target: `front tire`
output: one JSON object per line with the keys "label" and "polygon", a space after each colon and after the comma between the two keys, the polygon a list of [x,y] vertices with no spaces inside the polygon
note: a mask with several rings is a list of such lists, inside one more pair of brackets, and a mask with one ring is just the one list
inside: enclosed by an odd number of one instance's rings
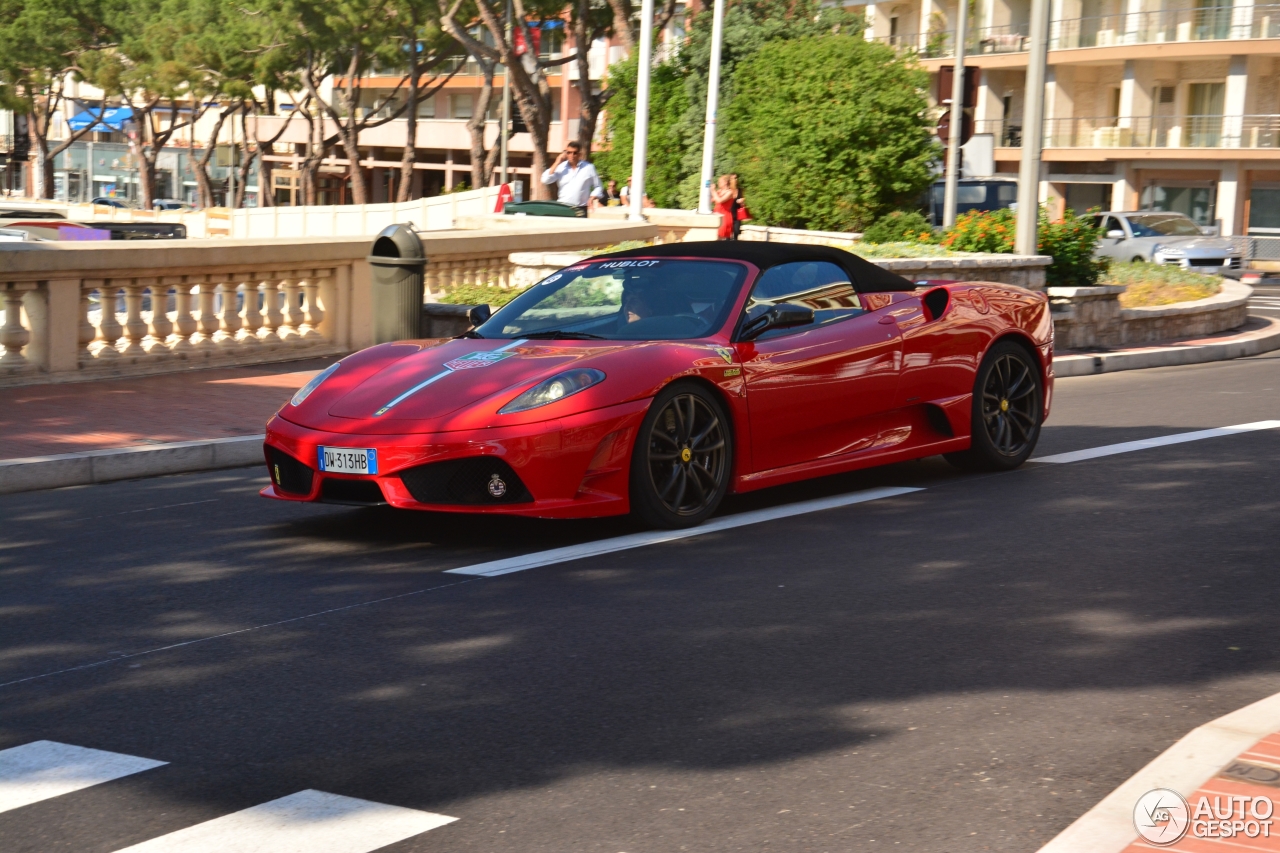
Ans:
{"label": "front tire", "polygon": [[696,526],[714,513],[728,490],[732,467],[732,431],[723,406],[713,393],[694,383],[683,382],[669,386],[656,396],[640,427],[633,450],[630,475],[630,495],[632,512],[650,526],[673,529]]}
{"label": "front tire", "polygon": [[1039,437],[1043,411],[1043,393],[1041,372],[1033,357],[1022,347],[1009,340],[993,346],[980,366],[974,386],[971,421],[971,448],[965,451],[944,455],[948,461],[964,470],[1005,471],[1019,467],[1031,456]]}

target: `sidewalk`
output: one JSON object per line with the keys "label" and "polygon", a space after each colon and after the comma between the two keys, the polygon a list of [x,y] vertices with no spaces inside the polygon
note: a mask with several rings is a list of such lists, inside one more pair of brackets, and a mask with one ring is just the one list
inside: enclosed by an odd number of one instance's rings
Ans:
{"label": "sidewalk", "polygon": [[28,386],[0,389],[0,460],[261,434],[270,416],[313,375],[337,359],[325,358],[265,365],[202,370],[148,377],[77,383]]}
{"label": "sidewalk", "polygon": [[[1156,850],[1189,851],[1193,853],[1260,853],[1280,851],[1280,718],[1280,693],[1235,711],[1193,730],[1102,800],[1041,849],[1039,853],[1137,853]],[[1182,798],[1184,806],[1170,794],[1170,790]]]}

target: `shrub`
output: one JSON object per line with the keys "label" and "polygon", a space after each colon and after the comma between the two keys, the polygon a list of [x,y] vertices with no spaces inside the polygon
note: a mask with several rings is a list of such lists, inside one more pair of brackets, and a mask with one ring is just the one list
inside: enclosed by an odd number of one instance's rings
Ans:
{"label": "shrub", "polygon": [[1012,210],[1003,209],[995,211],[969,211],[960,215],[953,226],[946,231],[940,242],[943,247],[955,251],[1001,253],[1013,253],[1017,218]]}
{"label": "shrub", "polygon": [[458,285],[439,299],[441,303],[470,305],[487,304],[496,310],[524,292],[523,289],[509,288],[502,288],[496,285],[474,284]]}
{"label": "shrub", "polygon": [[1046,286],[1059,286],[1082,287],[1096,285],[1109,267],[1109,258],[1094,258],[1098,237],[1098,229],[1093,225],[1091,216],[1077,216],[1070,212],[1060,221],[1051,223],[1042,208],[1038,228],[1038,250],[1041,254],[1053,256],[1053,263],[1046,269]]}
{"label": "shrub", "polygon": [[833,34],[771,41],[737,66],[733,78],[733,97],[722,108],[724,150],[741,175],[749,207],[759,220],[780,226],[835,231],[858,231],[917,195],[933,181],[932,164],[940,152],[927,120],[927,76],[914,62],[895,53],[892,48],[855,35]]}
{"label": "shrub", "polygon": [[934,237],[932,229],[925,217],[917,211],[894,211],[879,219],[864,232],[862,239],[869,243],[914,242],[931,242]]}
{"label": "shrub", "polygon": [[1223,280],[1218,276],[1199,274],[1174,265],[1162,265],[1143,262],[1112,264],[1105,277],[1105,283],[1125,286],[1127,290],[1118,297],[1122,307],[1144,307],[1164,305],[1203,299],[1219,292]]}
{"label": "shrub", "polygon": [[[1109,259],[1093,257],[1098,235],[1090,216],[1079,216],[1069,213],[1060,221],[1051,222],[1043,208],[1040,212],[1038,226],[1038,251],[1055,259],[1046,271],[1046,286],[1093,286],[1107,272]],[[958,251],[1013,253],[1016,231],[1016,214],[1009,209],[988,212],[970,211],[958,217],[956,224],[942,237],[941,246]]]}

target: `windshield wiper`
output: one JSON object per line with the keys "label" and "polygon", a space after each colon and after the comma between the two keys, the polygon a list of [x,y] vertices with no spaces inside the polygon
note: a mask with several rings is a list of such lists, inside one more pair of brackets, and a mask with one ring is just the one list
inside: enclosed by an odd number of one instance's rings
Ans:
{"label": "windshield wiper", "polygon": [[485,337],[473,329],[471,329],[457,336],[459,338],[482,339]]}
{"label": "windshield wiper", "polygon": [[604,336],[583,332],[559,330],[546,330],[532,333],[523,333],[519,336],[527,339],[591,339],[608,340]]}

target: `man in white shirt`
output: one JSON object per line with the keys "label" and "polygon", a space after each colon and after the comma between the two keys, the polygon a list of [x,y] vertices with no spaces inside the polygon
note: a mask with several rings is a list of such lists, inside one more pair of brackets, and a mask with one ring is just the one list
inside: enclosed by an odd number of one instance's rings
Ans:
{"label": "man in white shirt", "polygon": [[558,202],[584,209],[588,206],[590,199],[603,197],[603,189],[597,172],[593,164],[583,161],[580,144],[575,141],[570,141],[551,167],[542,174],[542,182],[546,185],[558,184]]}

